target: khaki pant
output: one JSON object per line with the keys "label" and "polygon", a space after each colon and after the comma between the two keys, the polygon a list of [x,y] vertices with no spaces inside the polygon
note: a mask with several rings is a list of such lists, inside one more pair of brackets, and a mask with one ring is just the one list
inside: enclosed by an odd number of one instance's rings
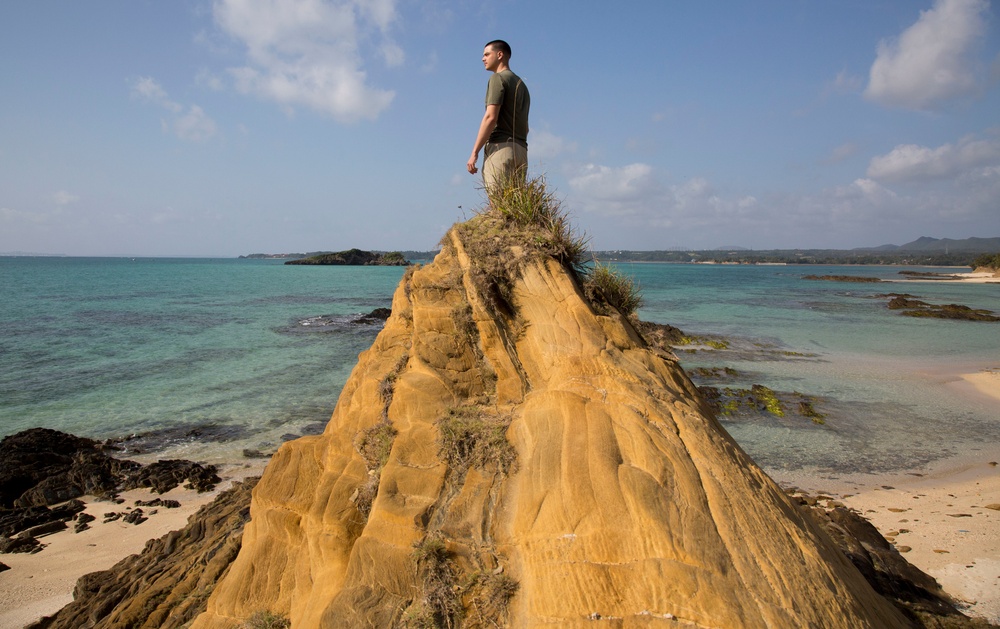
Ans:
{"label": "khaki pant", "polygon": [[484,152],[483,178],[486,189],[490,189],[505,178],[517,173],[524,179],[527,168],[527,149],[520,144],[511,141],[500,143],[487,143]]}

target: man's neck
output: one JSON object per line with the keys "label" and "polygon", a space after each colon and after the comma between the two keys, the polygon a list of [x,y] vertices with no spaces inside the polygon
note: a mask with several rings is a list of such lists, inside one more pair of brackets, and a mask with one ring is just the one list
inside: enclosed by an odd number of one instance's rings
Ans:
{"label": "man's neck", "polygon": [[506,64],[500,64],[495,71],[495,73],[498,73],[503,71],[510,70],[509,66]]}

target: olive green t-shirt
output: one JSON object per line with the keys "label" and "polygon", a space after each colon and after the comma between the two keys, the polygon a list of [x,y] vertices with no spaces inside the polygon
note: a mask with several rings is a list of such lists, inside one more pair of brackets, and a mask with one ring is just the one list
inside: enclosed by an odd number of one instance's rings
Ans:
{"label": "olive green t-shirt", "polygon": [[530,97],[527,87],[519,77],[508,69],[493,74],[489,80],[485,101],[486,105],[499,105],[499,116],[497,125],[487,141],[492,143],[514,141],[527,147],[528,123],[528,117],[530,105]]}

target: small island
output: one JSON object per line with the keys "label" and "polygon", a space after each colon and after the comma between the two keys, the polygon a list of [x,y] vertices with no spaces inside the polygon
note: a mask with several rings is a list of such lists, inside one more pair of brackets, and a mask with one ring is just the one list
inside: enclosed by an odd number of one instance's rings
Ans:
{"label": "small island", "polygon": [[364,266],[409,266],[410,262],[399,252],[375,253],[354,248],[346,251],[319,254],[299,259],[285,261],[285,265],[341,265]]}

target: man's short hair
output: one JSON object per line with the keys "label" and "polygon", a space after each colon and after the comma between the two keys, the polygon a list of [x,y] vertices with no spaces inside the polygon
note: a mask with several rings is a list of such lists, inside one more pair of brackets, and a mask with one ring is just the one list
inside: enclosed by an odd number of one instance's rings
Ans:
{"label": "man's short hair", "polygon": [[511,49],[509,44],[503,40],[494,40],[486,44],[486,48],[490,48],[494,51],[500,51],[504,53],[504,58],[509,59],[511,56]]}

